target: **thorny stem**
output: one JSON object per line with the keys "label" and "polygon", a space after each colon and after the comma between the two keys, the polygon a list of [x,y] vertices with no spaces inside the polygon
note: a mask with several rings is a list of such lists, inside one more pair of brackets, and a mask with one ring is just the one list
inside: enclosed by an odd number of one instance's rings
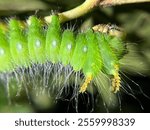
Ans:
{"label": "thorny stem", "polygon": [[[68,11],[63,12],[58,14],[59,16],[60,22],[63,22],[71,20],[79,17],[89,12],[94,8],[100,6],[105,6],[103,7],[110,6],[125,4],[134,3],[146,2],[150,2],[150,0],[85,0],[85,2],[77,7]],[[49,23],[51,22],[51,16],[47,16],[43,19],[47,20],[45,21]]]}

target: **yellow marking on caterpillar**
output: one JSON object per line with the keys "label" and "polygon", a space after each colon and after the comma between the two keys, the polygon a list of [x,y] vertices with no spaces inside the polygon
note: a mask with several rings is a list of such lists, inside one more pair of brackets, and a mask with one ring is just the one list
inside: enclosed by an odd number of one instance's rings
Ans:
{"label": "yellow marking on caterpillar", "polygon": [[121,79],[119,75],[119,71],[118,73],[119,69],[118,65],[115,65],[115,67],[116,73],[115,73],[113,78],[112,81],[112,91],[113,93],[117,93],[120,89],[121,83]]}
{"label": "yellow marking on caterpillar", "polygon": [[84,93],[85,92],[87,88],[89,83],[90,83],[92,79],[92,75],[88,75],[85,80],[82,86],[81,87],[79,92],[82,93]]}

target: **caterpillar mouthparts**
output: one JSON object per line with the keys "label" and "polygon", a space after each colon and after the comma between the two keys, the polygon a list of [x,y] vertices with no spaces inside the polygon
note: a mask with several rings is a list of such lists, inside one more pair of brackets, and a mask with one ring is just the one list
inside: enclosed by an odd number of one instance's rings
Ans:
{"label": "caterpillar mouthparts", "polygon": [[85,77],[85,80],[79,91],[81,93],[85,92],[88,85],[100,72],[102,72],[107,75],[113,76],[112,84],[113,90],[115,93],[119,90],[120,84],[120,79],[118,71],[119,71],[119,59],[123,56],[126,49],[122,41],[119,37],[112,36],[102,32],[99,30],[94,31],[94,29],[89,29],[85,32],[76,34],[71,30],[67,29],[68,30],[61,31],[59,19],[57,15],[53,15],[51,23],[47,25],[47,29],[44,29],[41,20],[34,16],[31,16],[29,19],[28,25],[25,27],[22,26],[21,22],[15,19],[10,19],[7,29],[4,29],[4,27],[0,26],[0,73],[6,73],[11,72],[19,68],[29,68],[35,64],[43,64],[48,62],[52,63],[50,65],[62,63],[60,64],[64,66],[70,65],[73,69],[74,72],[82,71]]}

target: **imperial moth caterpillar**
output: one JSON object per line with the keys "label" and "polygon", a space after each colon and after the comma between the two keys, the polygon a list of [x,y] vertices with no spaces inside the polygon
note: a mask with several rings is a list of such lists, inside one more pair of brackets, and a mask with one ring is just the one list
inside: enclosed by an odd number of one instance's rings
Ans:
{"label": "imperial moth caterpillar", "polygon": [[[20,68],[24,68],[28,69],[35,65],[39,64],[38,69],[40,69],[39,65],[46,64],[47,69],[45,74],[49,74],[49,73],[53,72],[55,78],[51,84],[54,84],[54,81],[57,80],[58,75],[61,73],[60,70],[66,69],[70,72],[82,72],[85,78],[84,82],[80,85],[79,92],[84,93],[91,81],[94,81],[100,73],[107,75],[112,76],[112,90],[115,94],[120,88],[119,64],[119,59],[123,56],[126,50],[125,46],[122,41],[120,37],[113,36],[96,29],[88,29],[84,32],[76,34],[71,30],[68,29],[61,32],[61,28],[58,16],[53,14],[51,23],[47,25],[47,29],[44,29],[42,25],[42,21],[34,16],[30,16],[26,30],[17,19],[11,19],[5,32],[1,26],[0,31],[0,73],[9,73]],[[57,65],[57,75],[55,72],[55,68]],[[71,66],[68,70],[67,66]],[[61,81],[59,85],[61,86]],[[65,84],[64,82],[62,86]],[[59,89],[61,92],[61,88]],[[109,30],[112,31],[112,29]]]}

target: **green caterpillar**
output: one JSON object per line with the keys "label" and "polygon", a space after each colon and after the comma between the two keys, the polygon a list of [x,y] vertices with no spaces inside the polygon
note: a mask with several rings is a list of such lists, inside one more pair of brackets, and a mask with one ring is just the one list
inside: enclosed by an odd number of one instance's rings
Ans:
{"label": "green caterpillar", "polygon": [[42,21],[34,16],[29,17],[27,28],[24,28],[20,22],[15,19],[11,19],[6,30],[1,24],[0,29],[0,73],[4,73],[11,72],[18,68],[23,68],[21,67],[28,68],[35,64],[43,64],[47,62],[51,62],[51,64],[56,64],[60,63],[64,66],[70,65],[73,69],[74,72],[82,71],[85,77],[85,81],[81,86],[79,91],[82,93],[86,91],[88,84],[98,76],[100,72],[104,73],[104,74],[112,76],[112,90],[115,94],[119,90],[120,86],[119,65],[119,60],[124,54],[126,50],[125,46],[123,43],[121,38],[114,36],[109,35],[100,31],[97,29],[89,29],[85,32],[76,34],[71,30],[68,29],[63,31],[62,32],[59,20],[58,15],[53,15],[51,23],[47,25],[47,29],[44,29],[42,25]]}

